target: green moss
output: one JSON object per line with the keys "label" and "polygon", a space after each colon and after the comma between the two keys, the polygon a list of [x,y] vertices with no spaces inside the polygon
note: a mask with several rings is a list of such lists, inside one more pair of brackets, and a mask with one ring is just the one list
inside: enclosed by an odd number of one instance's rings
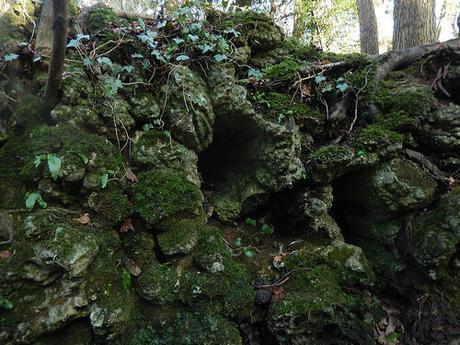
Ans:
{"label": "green moss", "polygon": [[96,32],[100,30],[106,29],[109,24],[114,23],[118,23],[119,19],[113,9],[108,7],[104,7],[100,8],[95,8],[91,10],[88,14],[87,25],[87,30],[90,32]]}
{"label": "green moss", "polygon": [[399,111],[395,112],[387,113],[377,115],[376,120],[376,124],[382,127],[391,131],[400,132],[405,132],[410,131],[415,129],[419,126],[419,122],[416,118],[411,116],[404,111]]}
{"label": "green moss", "polygon": [[275,92],[256,92],[253,96],[253,100],[256,104],[264,109],[263,113],[273,121],[280,123],[283,122],[292,117],[298,124],[306,128],[307,131],[313,132],[317,132],[323,123],[323,116],[318,110],[309,106],[288,94]]}
{"label": "green moss", "polygon": [[180,298],[179,293],[181,285],[181,279],[179,274],[175,267],[167,264],[162,264],[155,262],[151,262],[146,269],[141,273],[137,279],[137,291],[141,297],[156,304],[167,304],[175,302]]}
{"label": "green moss", "polygon": [[156,260],[154,252],[154,241],[153,236],[149,234],[144,232],[129,232],[123,239],[123,246],[127,255],[142,267],[146,266],[151,262]]}
{"label": "green moss", "polygon": [[135,210],[150,224],[157,224],[172,217],[184,217],[189,216],[194,217],[202,215],[202,203],[203,197],[200,191],[196,186],[189,182],[184,174],[175,170],[162,168],[143,172],[137,176],[139,181],[133,186],[134,206]]}
{"label": "green moss", "polygon": [[302,66],[296,61],[288,58],[283,60],[279,64],[270,65],[263,69],[263,73],[264,77],[270,79],[278,81],[283,80],[289,80],[293,78]]}
{"label": "green moss", "polygon": [[34,161],[36,156],[51,153],[53,153],[60,157],[63,157],[70,152],[74,152],[81,157],[82,161],[87,161],[85,165],[88,173],[94,173],[100,176],[105,172],[111,171],[113,173],[119,172],[123,165],[123,160],[121,155],[113,145],[97,136],[86,133],[76,128],[69,126],[43,126],[33,130],[28,134],[21,137],[16,137],[8,141],[0,150],[0,176],[20,175],[25,180],[29,180],[35,177],[40,176],[49,177],[50,175],[46,166],[43,162],[38,168],[35,168]]}
{"label": "green moss", "polygon": [[105,189],[92,193],[89,198],[88,203],[91,208],[100,213],[109,220],[117,223],[125,219],[130,213],[131,206],[119,183],[114,181],[109,183]]}
{"label": "green moss", "polygon": [[375,124],[376,125],[370,125],[366,127],[359,132],[358,136],[353,144],[356,149],[371,152],[379,151],[383,154],[399,150],[402,148],[402,144],[404,137],[400,134],[387,129],[379,125]]}
{"label": "green moss", "polygon": [[310,163],[309,167],[310,173],[313,179],[318,182],[330,182],[335,178],[346,172],[354,156],[354,150],[348,146],[330,145],[323,146],[312,152],[309,156]]}
{"label": "green moss", "polygon": [[378,93],[376,96],[376,104],[380,106],[384,113],[387,113],[403,111],[410,117],[424,117],[434,109],[437,107],[437,100],[429,87],[421,84],[409,84],[393,80],[386,80],[388,81],[381,82]]}
{"label": "green moss", "polygon": [[158,244],[162,252],[167,255],[182,254],[188,254],[192,251],[196,244],[198,236],[198,229],[200,225],[198,221],[185,219],[185,220],[174,221],[168,224],[164,224],[163,227],[166,228],[166,232],[161,233],[157,236]]}

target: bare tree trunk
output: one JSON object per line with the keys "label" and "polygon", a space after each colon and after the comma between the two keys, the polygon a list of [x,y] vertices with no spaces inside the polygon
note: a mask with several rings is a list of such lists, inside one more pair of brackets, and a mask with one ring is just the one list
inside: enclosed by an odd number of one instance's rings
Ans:
{"label": "bare tree trunk", "polygon": [[394,0],[394,21],[393,44],[393,50],[399,50],[426,44],[437,42],[436,31],[435,4],[435,0]]}
{"label": "bare tree trunk", "polygon": [[53,32],[52,28],[53,26],[53,7],[52,0],[45,0],[42,6],[39,24],[37,33],[36,42],[35,46],[37,50],[49,50],[52,48]]}
{"label": "bare tree trunk", "polygon": [[361,52],[367,54],[373,55],[379,53],[378,29],[377,25],[377,21],[375,12],[373,0],[357,0],[357,4],[359,20],[360,30],[360,38]]}
{"label": "bare tree trunk", "polygon": [[53,39],[51,55],[48,73],[48,78],[45,91],[43,103],[43,111],[42,116],[48,123],[51,119],[50,114],[59,101],[62,93],[61,86],[62,75],[66,50],[67,41],[68,19],[69,15],[68,0],[52,0],[53,6]]}

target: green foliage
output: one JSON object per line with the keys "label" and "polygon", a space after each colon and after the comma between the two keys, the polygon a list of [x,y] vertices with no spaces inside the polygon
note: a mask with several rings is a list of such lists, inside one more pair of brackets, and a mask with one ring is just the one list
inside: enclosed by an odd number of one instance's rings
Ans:
{"label": "green foliage", "polygon": [[40,207],[45,208],[47,207],[47,202],[45,202],[42,198],[40,193],[38,192],[32,192],[28,194],[25,203],[25,205],[27,209],[32,210],[37,202]]}
{"label": "green foliage", "polygon": [[105,29],[110,23],[118,23],[119,19],[113,9],[106,7],[101,8],[95,8],[91,10],[88,14],[87,27],[88,31],[94,32]]}
{"label": "green foliage", "polygon": [[131,286],[131,275],[129,271],[125,269],[122,269],[121,278],[122,276],[122,286],[123,288],[126,292],[129,291],[129,290]]}
{"label": "green foliage", "polygon": [[270,65],[263,70],[263,74],[264,78],[275,80],[291,80],[302,66],[301,64],[289,58],[284,60],[279,63],[274,65]]}

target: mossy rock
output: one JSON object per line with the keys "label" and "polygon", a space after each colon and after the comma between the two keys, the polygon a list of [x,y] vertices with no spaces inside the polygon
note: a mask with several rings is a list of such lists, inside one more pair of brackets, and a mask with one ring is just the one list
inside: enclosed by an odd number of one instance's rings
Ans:
{"label": "mossy rock", "polygon": [[85,17],[85,27],[86,31],[91,33],[106,29],[109,24],[118,22],[119,18],[116,14],[112,8],[97,5],[92,8],[88,12]]}
{"label": "mossy rock", "polygon": [[435,208],[418,216],[412,221],[413,231],[413,256],[417,262],[431,279],[439,279],[444,277],[448,274],[447,269],[451,260],[457,252],[457,248],[460,241],[460,188],[456,187],[444,195]]}
{"label": "mossy rock", "polygon": [[372,286],[374,278],[370,265],[359,248],[344,243],[336,240],[330,247],[314,247],[309,245],[304,248],[289,255],[285,261],[285,271],[291,272],[289,281],[283,287],[286,295],[283,299],[276,301],[270,306],[268,324],[280,344],[300,343],[305,344],[328,344],[342,341],[346,344],[373,344],[373,339],[368,333],[372,326],[370,321],[367,325],[361,318],[362,313],[368,313],[370,318],[375,317],[375,321],[379,320],[380,310],[378,299],[368,294],[360,292],[351,292],[350,288],[361,285]]}
{"label": "mossy rock", "polygon": [[139,181],[133,187],[134,208],[144,220],[151,224],[159,225],[160,222],[173,218],[177,219],[185,217],[200,217],[203,213],[202,204],[203,200],[203,196],[198,188],[193,184],[187,180],[185,174],[172,169],[161,168],[142,172],[137,175]]}
{"label": "mossy rock", "polygon": [[123,246],[128,256],[137,263],[143,268],[153,261],[154,263],[156,260],[154,249],[154,240],[153,235],[145,232],[130,232],[125,236],[123,238]]}
{"label": "mossy rock", "polygon": [[[0,168],[0,176],[20,176],[24,181],[29,182],[37,178],[51,178],[45,158],[36,168],[35,163],[36,157],[42,155],[53,154],[61,159],[61,168],[58,173],[58,179],[67,180],[80,180],[82,169],[86,170],[83,184],[90,189],[100,189],[100,177],[106,173],[116,174],[123,166],[123,160],[121,155],[111,143],[97,136],[86,133],[79,129],[69,126],[55,126],[49,127],[45,126],[36,128],[26,135],[9,140],[0,150],[0,160],[5,169]],[[87,184],[89,177],[94,179],[91,184]]]}
{"label": "mossy rock", "polygon": [[197,344],[210,345],[218,344],[225,345],[239,345],[243,343],[238,330],[235,324],[225,319],[218,314],[205,311],[196,311],[192,312],[186,311],[179,311],[171,314],[168,318],[157,323],[140,328],[138,328],[133,331],[127,344],[130,345],[174,344],[183,345],[193,345]]}
{"label": "mossy rock", "polygon": [[367,169],[351,174],[343,183],[344,192],[348,197],[349,202],[355,203],[367,211],[369,216],[373,216],[381,220],[391,219],[408,211],[415,210],[430,204],[436,196],[437,188],[437,181],[413,162],[396,158],[371,169]]}
{"label": "mossy rock", "polygon": [[188,180],[200,188],[201,183],[197,170],[198,156],[191,150],[171,139],[169,133],[162,131],[150,130],[137,136],[133,146],[133,161],[142,166],[147,166],[153,168],[171,168],[182,172],[186,174]]}
{"label": "mossy rock", "polygon": [[388,129],[378,124],[373,124],[361,129],[357,137],[352,144],[361,154],[363,156],[376,153],[379,158],[388,157],[402,150],[403,139],[404,139],[403,135]]}
{"label": "mossy rock", "polygon": [[353,149],[348,146],[328,145],[319,148],[311,153],[309,156],[310,162],[309,171],[314,181],[321,183],[327,183],[342,175],[349,170],[349,165],[352,161],[355,154]]}
{"label": "mossy rock", "polygon": [[37,21],[36,12],[40,5],[40,1],[30,0],[26,0],[22,1],[17,1],[11,2],[8,9],[0,18],[0,49],[3,51],[16,47],[16,41],[27,41],[29,37],[27,36],[34,31],[33,30]]}
{"label": "mossy rock", "polygon": [[263,70],[263,77],[276,81],[287,81],[292,79],[296,74],[302,66],[302,65],[295,60],[290,58],[286,58],[277,64],[267,66]]}
{"label": "mossy rock", "polygon": [[178,255],[176,254],[184,255],[189,254],[193,249],[197,243],[200,224],[196,221],[186,219],[171,222],[162,226],[167,229],[166,231],[157,235],[158,244],[162,252],[167,255]]}
{"label": "mossy rock", "polygon": [[129,100],[132,106],[130,110],[132,115],[136,121],[140,121],[141,123],[150,124],[156,123],[161,117],[161,109],[159,104],[155,97],[147,93],[142,94],[137,94],[132,96]]}
{"label": "mossy rock", "polygon": [[196,73],[185,66],[179,66],[171,71],[168,83],[162,89],[169,101],[166,108],[165,119],[166,124],[170,130],[173,138],[188,148],[198,152],[202,151],[211,143],[213,136],[213,128],[215,117],[211,101],[208,94],[204,80]]}
{"label": "mossy rock", "polygon": [[103,190],[93,192],[89,197],[88,202],[89,207],[103,215],[107,219],[115,224],[125,219],[131,213],[131,206],[127,197],[118,182],[110,182]]}

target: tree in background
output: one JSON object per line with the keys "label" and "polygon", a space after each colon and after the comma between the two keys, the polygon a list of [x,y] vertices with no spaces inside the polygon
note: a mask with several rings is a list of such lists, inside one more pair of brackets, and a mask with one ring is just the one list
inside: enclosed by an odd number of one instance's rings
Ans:
{"label": "tree in background", "polygon": [[373,0],[357,0],[358,15],[359,19],[360,35],[360,42],[361,52],[367,54],[379,54],[379,43],[377,21],[374,6]]}
{"label": "tree in background", "polygon": [[45,2],[52,2],[53,18],[53,26],[52,24],[53,37],[51,54],[48,72],[48,77],[43,100],[43,107],[42,116],[46,121],[50,121],[50,113],[58,103],[61,95],[61,87],[62,75],[66,50],[69,13],[69,0],[45,0]]}
{"label": "tree in background", "polygon": [[437,34],[435,8],[435,0],[394,0],[394,12],[393,16],[394,20],[393,43],[393,50],[400,50],[425,44],[434,43],[437,39],[436,32]]}

